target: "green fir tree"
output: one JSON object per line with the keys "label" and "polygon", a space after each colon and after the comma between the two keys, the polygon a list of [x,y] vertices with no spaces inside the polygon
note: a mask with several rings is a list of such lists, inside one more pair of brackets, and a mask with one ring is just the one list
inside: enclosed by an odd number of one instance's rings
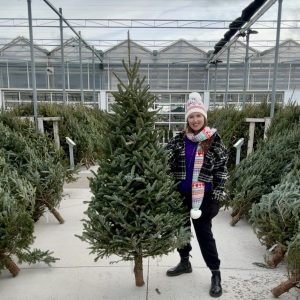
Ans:
{"label": "green fir tree", "polygon": [[35,191],[30,182],[23,178],[19,177],[17,171],[5,161],[4,151],[0,149],[0,271],[6,267],[14,277],[19,273],[19,268],[13,260],[16,256],[20,264],[24,261],[30,263],[35,263],[39,261],[43,261],[48,264],[55,262],[56,259],[51,256],[51,252],[47,251],[42,251],[38,249],[30,249],[31,244],[34,242],[33,230],[34,232],[34,222],[28,209],[30,207],[34,208],[34,197]]}
{"label": "green fir tree", "polygon": [[263,195],[270,193],[275,185],[279,184],[283,177],[293,169],[293,160],[299,156],[300,152],[300,124],[295,124],[290,130],[290,128],[271,137],[259,146],[255,152],[241,162],[231,174],[227,187],[230,195],[234,195],[229,204],[233,208],[231,225],[235,225],[243,216],[249,217],[249,212],[253,203],[258,203]]}
{"label": "green fir tree", "polygon": [[190,231],[183,226],[187,217],[182,206],[182,201],[179,194],[176,190],[176,184],[170,173],[168,162],[168,152],[159,141],[159,132],[155,128],[155,118],[158,111],[153,111],[155,98],[149,91],[149,86],[144,85],[144,79],[139,78],[139,63],[136,58],[133,65],[123,63],[127,76],[128,82],[124,83],[119,78],[118,92],[113,93],[116,102],[112,105],[113,113],[104,115],[103,125],[102,156],[99,162],[99,168],[90,184],[93,195],[86,213],[88,219],[84,219],[84,231],[81,239],[90,243],[91,253],[96,254],[96,260],[114,254],[120,256],[123,260],[134,261],[134,269],[136,285],[141,287],[144,283],[143,276],[143,258],[156,256],[165,254],[187,243],[190,237]]}

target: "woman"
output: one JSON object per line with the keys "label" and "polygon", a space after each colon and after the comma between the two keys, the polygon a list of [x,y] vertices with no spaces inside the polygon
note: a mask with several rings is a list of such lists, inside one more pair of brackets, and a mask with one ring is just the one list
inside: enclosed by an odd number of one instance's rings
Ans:
{"label": "woman", "polygon": [[[207,128],[207,113],[199,93],[194,92],[189,95],[186,108],[186,119],[187,123],[185,131],[181,132],[168,142],[167,148],[170,150],[170,159],[171,171],[178,182],[178,189],[183,198],[184,205],[190,213],[203,258],[207,266],[212,272],[210,295],[213,297],[218,297],[222,295],[220,267],[220,261],[217,250],[215,240],[212,233],[212,218],[216,216],[219,210],[219,201],[222,197],[224,192],[224,185],[227,178],[227,170],[226,165],[228,157],[228,153],[216,129]],[[178,250],[181,258],[180,262],[176,267],[172,268],[167,271],[167,276],[176,276],[185,273],[191,273],[192,269],[189,259],[189,253],[192,248],[189,242],[184,248]],[[191,226],[190,217],[187,220],[187,226]]]}

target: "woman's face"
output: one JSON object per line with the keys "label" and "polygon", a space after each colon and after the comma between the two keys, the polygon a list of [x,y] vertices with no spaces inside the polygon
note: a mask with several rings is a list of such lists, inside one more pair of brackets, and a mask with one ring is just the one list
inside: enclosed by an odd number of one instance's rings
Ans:
{"label": "woman's face", "polygon": [[198,133],[204,126],[205,122],[205,118],[201,113],[195,112],[190,114],[187,121],[189,126],[194,132],[194,133]]}

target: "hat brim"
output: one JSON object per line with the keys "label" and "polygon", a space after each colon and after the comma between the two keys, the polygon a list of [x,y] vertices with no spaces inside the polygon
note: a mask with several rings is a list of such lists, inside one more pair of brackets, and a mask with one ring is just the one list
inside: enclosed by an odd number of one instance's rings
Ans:
{"label": "hat brim", "polygon": [[206,111],[202,110],[204,109],[197,108],[193,108],[191,109],[187,112],[185,118],[187,122],[189,116],[193,113],[201,113],[205,118],[207,121],[207,115]]}

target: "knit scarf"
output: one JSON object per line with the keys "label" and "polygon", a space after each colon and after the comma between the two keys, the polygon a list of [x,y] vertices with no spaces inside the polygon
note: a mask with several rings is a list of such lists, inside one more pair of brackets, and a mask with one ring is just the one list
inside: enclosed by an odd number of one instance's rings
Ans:
{"label": "knit scarf", "polygon": [[192,208],[190,212],[191,218],[196,219],[200,217],[202,213],[200,209],[204,197],[205,187],[205,183],[198,180],[199,174],[203,164],[204,156],[204,152],[201,146],[201,142],[211,138],[216,131],[217,130],[213,128],[205,127],[202,131],[197,134],[189,133],[186,134],[187,138],[192,141],[198,144],[197,146],[193,171],[192,184]]}

